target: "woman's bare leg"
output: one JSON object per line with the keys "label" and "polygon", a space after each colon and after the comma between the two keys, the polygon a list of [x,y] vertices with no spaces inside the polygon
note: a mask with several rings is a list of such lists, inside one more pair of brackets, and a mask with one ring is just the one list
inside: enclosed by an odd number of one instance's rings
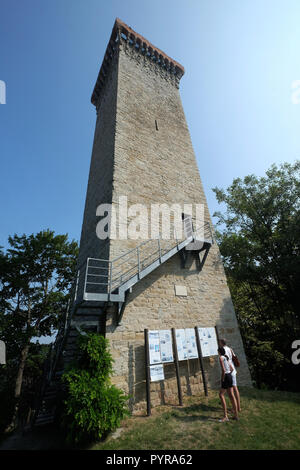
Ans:
{"label": "woman's bare leg", "polygon": [[233,386],[234,394],[237,404],[237,409],[239,413],[241,411],[240,400],[240,396],[239,391],[237,386]]}
{"label": "woman's bare leg", "polygon": [[223,409],[224,415],[224,419],[228,419],[227,412],[227,408],[226,404],[225,395],[226,390],[225,389],[221,389],[219,393],[219,397],[220,397]]}
{"label": "woman's bare leg", "polygon": [[233,411],[236,419],[238,419],[238,412],[237,403],[234,394],[233,389],[232,387],[227,389],[228,395],[231,401],[233,407]]}

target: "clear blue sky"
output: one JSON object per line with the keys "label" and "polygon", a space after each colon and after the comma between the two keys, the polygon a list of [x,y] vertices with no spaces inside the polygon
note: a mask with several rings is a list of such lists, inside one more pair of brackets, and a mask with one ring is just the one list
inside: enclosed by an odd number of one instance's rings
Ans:
{"label": "clear blue sky", "polygon": [[7,104],[0,106],[0,137],[1,175],[0,195],[1,213],[0,245],[7,246],[8,234],[34,233],[49,227],[57,233],[68,233],[70,237],[79,240],[81,227],[96,114],[90,98],[115,18],[120,18],[185,67],[186,73],[181,82],[181,95],[201,175],[211,212],[219,209],[211,187],[227,187],[235,177],[254,173],[261,176],[273,162],[295,161],[300,155],[300,105],[291,104],[291,83],[300,78],[300,2],[296,0],[154,0],[150,2],[131,0],[0,0],[0,80],[5,81],[7,89]]}

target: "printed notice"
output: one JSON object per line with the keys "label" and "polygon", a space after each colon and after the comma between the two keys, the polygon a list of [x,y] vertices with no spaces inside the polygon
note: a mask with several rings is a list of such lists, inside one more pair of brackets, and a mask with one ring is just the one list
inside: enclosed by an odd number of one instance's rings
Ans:
{"label": "printed notice", "polygon": [[202,356],[205,357],[211,356],[218,355],[218,347],[215,329],[214,327],[206,328],[202,328],[198,327],[199,336],[201,348]]}
{"label": "printed notice", "polygon": [[149,340],[149,348],[150,364],[156,364],[161,363],[160,346],[159,335],[159,331],[157,330],[149,330],[148,336]]}
{"label": "printed notice", "polygon": [[185,333],[185,330],[183,329],[180,329],[176,330],[176,341],[177,345],[178,359],[180,361],[189,359],[188,358],[188,351]]}
{"label": "printed notice", "polygon": [[173,355],[172,342],[171,331],[169,330],[160,330],[159,333],[160,344],[161,362],[164,363],[174,362]]}
{"label": "printed notice", "polygon": [[157,365],[154,365],[150,366],[150,378],[151,382],[157,381],[164,380],[164,372],[163,365],[161,364]]}
{"label": "printed notice", "polygon": [[189,329],[185,329],[185,333],[187,345],[188,358],[191,359],[198,358],[198,352],[196,343],[196,339],[195,330],[192,328],[187,328]]}

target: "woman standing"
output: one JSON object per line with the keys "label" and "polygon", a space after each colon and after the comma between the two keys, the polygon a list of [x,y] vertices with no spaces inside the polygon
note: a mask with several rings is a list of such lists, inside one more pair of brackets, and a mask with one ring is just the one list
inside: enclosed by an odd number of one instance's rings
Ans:
{"label": "woman standing", "polygon": [[238,420],[238,415],[237,404],[234,396],[233,389],[232,375],[231,374],[234,369],[232,364],[225,352],[224,347],[219,347],[218,351],[222,374],[221,379],[221,388],[219,394],[221,401],[224,413],[224,418],[218,421],[223,422],[229,421],[227,413],[227,409],[225,397],[226,390],[231,401],[234,413],[234,419]]}
{"label": "woman standing", "polygon": [[237,373],[232,357],[236,355],[234,354],[233,349],[226,345],[226,341],[224,339],[220,339],[219,344],[219,346],[224,348],[225,352],[232,364],[234,369],[233,373],[232,371],[233,389],[234,394],[237,404],[238,412],[240,413],[241,411],[240,396],[237,384]]}

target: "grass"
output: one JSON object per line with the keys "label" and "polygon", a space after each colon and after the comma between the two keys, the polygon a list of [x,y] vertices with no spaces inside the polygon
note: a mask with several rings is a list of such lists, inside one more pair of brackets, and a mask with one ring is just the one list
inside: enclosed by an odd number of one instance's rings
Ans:
{"label": "grass", "polygon": [[241,387],[242,411],[238,422],[232,420],[227,423],[219,423],[218,419],[223,416],[217,391],[210,391],[208,397],[185,397],[184,407],[177,407],[163,406],[155,408],[151,417],[130,417],[122,422],[122,431],[119,437],[114,439],[111,435],[103,442],[92,445],[88,449],[97,450],[177,450],[186,449],[229,450],[267,450],[300,449],[300,394],[296,393],[250,389]]}
{"label": "grass", "polygon": [[[219,423],[218,419],[223,415],[217,391],[210,391],[208,397],[201,396],[185,397],[183,407],[175,406],[162,406],[152,409],[152,417],[141,417],[133,416],[123,421],[121,427],[121,434],[115,439],[112,434],[104,441],[87,446],[83,449],[100,450],[273,450],[300,449],[300,393],[294,393],[275,391],[267,391],[240,387],[242,411],[238,422],[232,420],[227,423]],[[64,433],[57,428],[38,428],[25,436],[14,434],[0,444],[0,449],[64,449],[73,450],[64,443]]]}

